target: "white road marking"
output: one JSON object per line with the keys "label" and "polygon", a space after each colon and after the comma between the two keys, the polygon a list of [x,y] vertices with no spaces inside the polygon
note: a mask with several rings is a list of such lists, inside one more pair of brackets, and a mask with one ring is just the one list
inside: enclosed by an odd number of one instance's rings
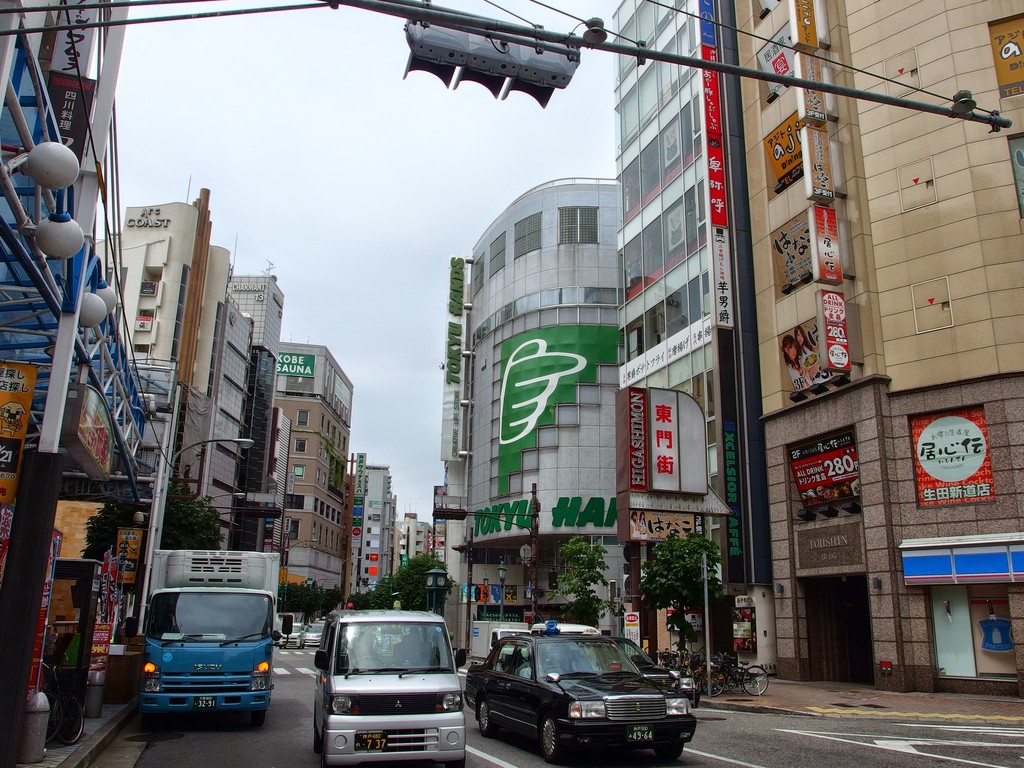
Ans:
{"label": "white road marking", "polygon": [[688,746],[684,749],[683,757],[687,754],[692,754],[706,758],[739,766],[744,766],[744,768],[766,768],[761,765],[733,759],[693,749]]}
{"label": "white road marking", "polygon": [[466,752],[472,754],[480,758],[503,768],[519,768],[521,767],[490,755],[475,748],[468,745],[466,747]]}
{"label": "white road marking", "polygon": [[[915,746],[938,745],[1006,748],[1019,749],[1020,744],[1000,744],[988,742],[977,742],[935,739],[898,739],[882,736],[873,736],[862,734],[831,733],[784,729],[775,729],[779,731],[821,739],[897,752],[985,768],[1008,768],[1005,766],[946,756],[931,754],[917,750]],[[872,739],[873,743],[860,740],[861,739]]]}
{"label": "white road marking", "polygon": [[284,675],[290,675],[291,671],[285,668],[275,666],[274,669],[275,674]]}
{"label": "white road marking", "polygon": [[310,676],[315,676],[317,671],[306,668],[295,668],[295,671]]}

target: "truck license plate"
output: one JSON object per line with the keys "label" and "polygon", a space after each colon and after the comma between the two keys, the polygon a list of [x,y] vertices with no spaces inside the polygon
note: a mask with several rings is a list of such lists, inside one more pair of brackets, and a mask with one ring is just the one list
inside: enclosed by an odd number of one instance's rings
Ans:
{"label": "truck license plate", "polygon": [[193,708],[198,709],[215,708],[216,704],[216,696],[195,696],[193,699]]}
{"label": "truck license plate", "polygon": [[384,732],[377,731],[375,732],[357,732],[355,735],[354,750],[358,752],[381,752],[386,748],[387,742],[387,734]]}
{"label": "truck license plate", "polygon": [[646,725],[634,725],[627,728],[627,741],[653,741],[653,731],[651,727]]}

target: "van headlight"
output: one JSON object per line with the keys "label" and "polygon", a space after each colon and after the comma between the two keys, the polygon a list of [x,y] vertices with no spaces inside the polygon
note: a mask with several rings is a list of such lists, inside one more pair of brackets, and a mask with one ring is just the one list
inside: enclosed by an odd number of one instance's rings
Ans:
{"label": "van headlight", "polygon": [[666,699],[666,714],[669,716],[674,716],[689,715],[691,712],[691,707],[689,699],[684,697],[673,697]]}
{"label": "van headlight", "polygon": [[352,713],[353,703],[353,697],[342,695],[334,695],[329,698],[328,709],[331,714],[344,715]]}
{"label": "van headlight", "polygon": [[576,719],[587,718],[602,718],[606,717],[606,711],[604,701],[573,701],[569,706],[568,713],[570,718]]}
{"label": "van headlight", "polygon": [[461,692],[450,692],[439,696],[438,709],[437,711],[441,712],[460,711],[463,707]]}
{"label": "van headlight", "polygon": [[267,661],[262,661],[254,668],[252,678],[251,689],[257,691],[268,690],[270,686],[270,663]]}

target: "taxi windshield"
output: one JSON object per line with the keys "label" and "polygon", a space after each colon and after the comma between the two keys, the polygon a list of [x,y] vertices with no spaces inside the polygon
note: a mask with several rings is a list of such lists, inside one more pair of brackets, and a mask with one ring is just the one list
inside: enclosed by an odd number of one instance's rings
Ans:
{"label": "taxi windshield", "polygon": [[609,642],[561,641],[539,644],[537,648],[538,672],[540,676],[552,673],[563,675],[572,673],[601,674],[625,672],[640,674],[636,666],[615,643]]}

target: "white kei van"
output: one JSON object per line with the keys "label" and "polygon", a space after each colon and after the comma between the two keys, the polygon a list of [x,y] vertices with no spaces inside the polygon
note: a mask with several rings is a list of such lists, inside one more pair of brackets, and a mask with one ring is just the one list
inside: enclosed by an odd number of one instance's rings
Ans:
{"label": "white kei van", "polygon": [[345,611],[331,613],[313,661],[317,669],[314,703],[314,752],[320,755],[320,767],[410,760],[444,762],[452,768],[465,768],[466,756],[465,719],[457,667],[465,663],[466,650],[453,653],[444,618],[431,612],[391,610]]}

